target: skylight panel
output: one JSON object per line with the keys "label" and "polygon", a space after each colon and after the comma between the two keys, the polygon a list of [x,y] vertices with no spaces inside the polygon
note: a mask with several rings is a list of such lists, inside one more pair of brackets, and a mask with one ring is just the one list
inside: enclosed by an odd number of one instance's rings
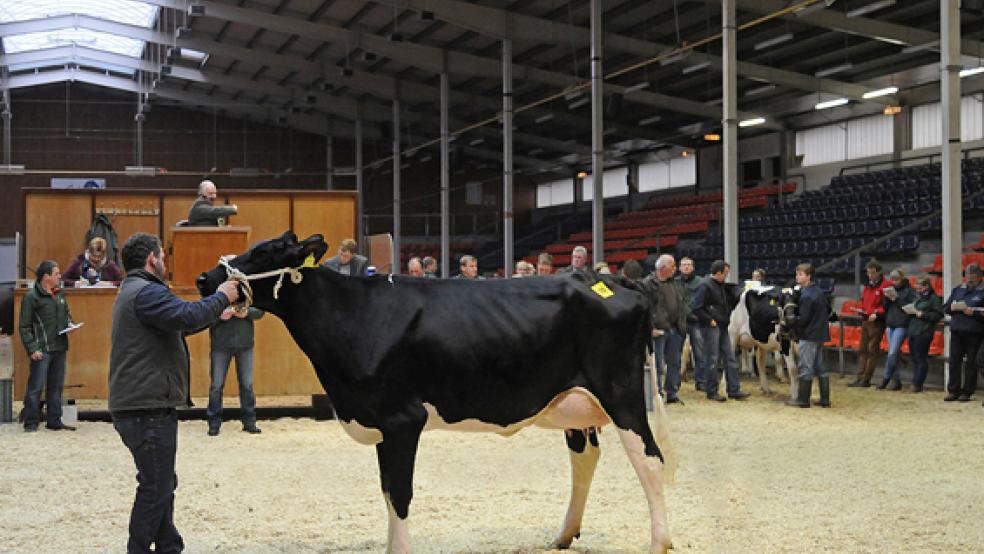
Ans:
{"label": "skylight panel", "polygon": [[11,54],[16,53],[58,47],[75,45],[138,58],[142,56],[145,42],[137,39],[83,29],[61,29],[63,30],[38,32],[7,36],[3,38],[4,48],[6,52]]}
{"label": "skylight panel", "polygon": [[153,26],[159,11],[159,7],[133,0],[0,0],[0,22],[12,22],[74,14],[86,15],[116,22],[149,28]]}

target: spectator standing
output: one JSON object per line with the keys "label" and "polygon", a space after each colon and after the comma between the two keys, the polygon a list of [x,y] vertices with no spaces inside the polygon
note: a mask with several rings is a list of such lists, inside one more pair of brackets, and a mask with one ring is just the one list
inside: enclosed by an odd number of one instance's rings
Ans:
{"label": "spectator standing", "polygon": [[722,360],[725,371],[728,397],[734,400],[745,400],[750,394],[740,390],[737,362],[728,331],[730,316],[733,306],[731,302],[732,293],[727,289],[730,285],[725,282],[731,266],[722,260],[716,260],[711,265],[710,274],[699,286],[692,301],[691,309],[697,317],[702,337],[704,350],[701,357],[703,362],[703,374],[705,393],[708,400],[723,402],[728,399],[718,393],[719,379],[717,368],[718,359]]}
{"label": "spectator standing", "polygon": [[422,259],[422,268],[425,278],[437,278],[438,265],[436,259],[430,256],[427,256]]}
{"label": "spectator standing", "polygon": [[256,399],[253,382],[254,321],[263,317],[264,312],[256,308],[235,309],[227,306],[220,316],[219,321],[210,328],[211,349],[210,356],[210,385],[207,411],[209,436],[218,436],[222,422],[224,387],[230,363],[235,358],[243,432],[258,434],[262,431],[256,426]]}
{"label": "spectator standing", "polygon": [[868,280],[863,287],[861,302],[861,307],[856,309],[862,320],[862,325],[858,359],[858,372],[855,381],[847,385],[851,387],[869,387],[879,354],[881,339],[885,332],[886,327],[884,319],[884,290],[892,284],[883,278],[881,263],[870,261],[866,267]]}
{"label": "spectator standing", "polygon": [[787,405],[804,408],[810,408],[810,396],[814,376],[818,377],[820,394],[819,406],[826,408],[831,407],[829,378],[826,367],[822,359],[822,345],[830,339],[828,322],[830,309],[824,293],[813,281],[813,268],[811,264],[805,263],[797,266],[795,272],[796,283],[800,288],[799,310],[796,326],[799,337],[798,346],[800,354],[798,391],[797,398],[788,400]]}
{"label": "spectator standing", "polygon": [[[353,276],[363,276],[367,275],[368,262],[367,258],[357,253],[358,246],[355,240],[349,238],[341,241],[337,255],[331,257],[322,264],[326,268],[331,269],[341,274]],[[396,267],[394,271],[398,272],[400,268]]]}
{"label": "spectator standing", "polygon": [[571,260],[571,264],[567,267],[561,270],[562,273],[579,273],[588,272],[590,269],[587,263],[587,249],[583,246],[575,246],[572,251]]}
{"label": "spectator standing", "polygon": [[63,430],[76,431],[75,427],[65,425],[62,421],[62,398],[66,369],[66,358],[69,347],[68,334],[74,330],[70,310],[63,293],[59,288],[61,273],[57,261],[47,260],[41,262],[35,271],[37,279],[22,301],[19,318],[19,335],[30,359],[30,367],[23,408],[23,423],[25,432],[36,432],[40,421],[40,401],[42,388],[46,393],[46,427],[50,430]]}
{"label": "spectator standing", "polygon": [[546,252],[539,253],[537,264],[537,275],[542,276],[548,276],[554,273],[553,262],[553,258],[551,254]]}
{"label": "spectator standing", "polygon": [[[682,283],[673,279],[676,268],[675,260],[671,255],[665,254],[656,259],[655,272],[645,279],[646,288],[650,297],[650,311],[652,327],[652,344],[656,362],[658,391],[665,399],[667,404],[682,403],[678,395],[680,387],[680,364],[682,347],[686,333],[689,309],[685,303]],[[662,373],[665,366],[665,385]]]}
{"label": "spectator standing", "polygon": [[984,331],[984,314],[980,308],[984,308],[984,286],[982,286],[982,271],[980,265],[971,263],[965,269],[966,282],[954,288],[944,305],[944,313],[951,313],[950,327],[949,374],[947,378],[947,394],[943,401],[955,401],[966,402],[970,400],[976,389],[978,368],[978,355]]}
{"label": "spectator standing", "polygon": [[109,283],[115,286],[119,284],[123,278],[122,272],[118,265],[107,256],[107,241],[101,237],[94,237],[88,244],[86,250],[76,258],[63,275],[63,281],[67,287],[94,285],[100,282]]}
{"label": "spectator standing", "polygon": [[903,271],[897,268],[890,272],[889,276],[892,286],[884,289],[883,305],[885,309],[885,320],[889,345],[882,382],[876,388],[880,390],[888,389],[895,391],[901,390],[901,348],[906,339],[911,316],[903,310],[903,307],[914,302],[916,298],[915,292],[907,280]]}
{"label": "spectator standing", "polygon": [[158,237],[138,232],[127,240],[122,249],[123,264],[127,273],[114,303],[109,374],[109,409],[112,415],[114,427],[131,453],[137,469],[138,486],[130,515],[127,552],[138,553],[161,552],[181,552],[185,544],[174,524],[174,494],[177,484],[175,471],[177,436],[177,420],[176,407],[189,405],[190,367],[185,334],[203,329],[214,323],[225,308],[238,299],[238,284],[231,280],[219,285],[217,293],[196,302],[187,302],[176,296],[163,281],[166,273],[165,256]]}
{"label": "spectator standing", "polygon": [[459,263],[460,273],[453,278],[457,279],[478,280],[484,279],[478,275],[478,270],[477,259],[471,255],[464,255],[460,258]]}
{"label": "spectator standing", "polygon": [[211,180],[203,180],[198,187],[198,197],[189,212],[188,221],[188,226],[224,226],[227,222],[227,218],[238,213],[237,205],[229,205],[215,206],[214,203],[217,197],[217,188]]}
{"label": "spectator standing", "polygon": [[[703,341],[697,316],[691,310],[687,319],[687,336],[693,361],[695,384],[696,391],[704,391],[704,381],[702,373],[704,348]],[[696,275],[694,261],[687,256],[680,259],[680,272],[677,277],[683,288],[685,304],[690,308],[693,304],[693,297],[703,280]]]}
{"label": "spectator standing", "polygon": [[930,276],[924,275],[918,278],[914,286],[915,294],[914,308],[917,310],[908,323],[908,338],[909,348],[913,361],[913,381],[907,392],[916,393],[922,393],[928,369],[928,360],[929,352],[937,324],[944,316],[941,299],[932,289]]}

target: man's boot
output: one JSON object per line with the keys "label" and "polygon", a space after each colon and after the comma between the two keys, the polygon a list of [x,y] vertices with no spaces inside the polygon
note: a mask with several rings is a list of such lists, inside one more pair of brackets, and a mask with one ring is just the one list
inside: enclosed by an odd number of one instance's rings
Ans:
{"label": "man's boot", "polygon": [[829,376],[823,376],[819,378],[820,399],[818,405],[824,408],[828,408],[831,407],[830,398],[830,387]]}
{"label": "man's boot", "polygon": [[812,386],[812,379],[806,379],[800,378],[798,385],[798,392],[797,397],[786,402],[787,405],[795,407],[806,408],[810,408],[810,394]]}

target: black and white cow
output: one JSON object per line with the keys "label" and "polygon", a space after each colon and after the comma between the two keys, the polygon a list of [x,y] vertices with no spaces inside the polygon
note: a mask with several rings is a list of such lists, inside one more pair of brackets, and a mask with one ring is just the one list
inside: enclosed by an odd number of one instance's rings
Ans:
{"label": "black and white cow", "polygon": [[793,397],[798,389],[798,375],[797,354],[794,341],[785,336],[779,324],[785,312],[793,309],[795,299],[791,291],[769,286],[755,286],[742,292],[738,303],[732,313],[729,328],[729,334],[733,345],[745,351],[755,350],[761,390],[766,395],[772,394],[767,374],[765,360],[767,352],[774,354],[776,375],[780,382],[786,383],[788,379]]}
{"label": "black and white cow", "polygon": [[600,451],[593,429],[612,423],[644,489],[651,517],[651,551],[664,553],[670,544],[664,502],[664,479],[673,471],[664,412],[657,407],[657,443],[647,421],[643,383],[643,357],[649,334],[648,306],[641,294],[612,283],[553,277],[481,281],[424,279],[387,275],[351,277],[312,266],[329,248],[319,234],[300,242],[291,231],[276,239],[265,241],[199,277],[198,288],[207,295],[228,277],[242,281],[241,289],[254,305],[281,318],[295,341],[309,357],[345,431],[358,442],[376,446],[382,487],[389,512],[388,552],[409,552],[408,520],[415,456],[421,431],[435,429],[486,431],[508,436],[529,425],[566,430],[573,474],[573,489],[565,521],[551,548],[567,548],[579,534],[588,491]]}

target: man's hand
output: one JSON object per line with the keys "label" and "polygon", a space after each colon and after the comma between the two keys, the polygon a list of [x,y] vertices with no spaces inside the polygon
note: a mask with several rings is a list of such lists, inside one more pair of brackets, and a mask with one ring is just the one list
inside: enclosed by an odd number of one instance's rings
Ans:
{"label": "man's hand", "polygon": [[974,308],[970,307],[968,307],[964,309],[963,312],[965,315],[969,316],[973,315],[974,312]]}
{"label": "man's hand", "polygon": [[239,294],[238,281],[232,280],[228,280],[219,285],[217,290],[225,295],[228,299],[230,303],[235,303],[239,298]]}
{"label": "man's hand", "polygon": [[717,327],[717,321],[712,319],[710,325],[712,327]]}
{"label": "man's hand", "polygon": [[44,354],[40,351],[36,351],[36,352],[31,353],[30,358],[34,361],[40,361],[44,358]]}
{"label": "man's hand", "polygon": [[220,320],[224,321],[228,321],[233,317],[235,310],[230,307],[226,307],[220,315]]}
{"label": "man's hand", "polygon": [[657,329],[653,329],[651,333],[652,337],[657,338],[662,336],[665,334],[663,330]]}
{"label": "man's hand", "polygon": [[247,318],[249,314],[248,308],[242,307],[243,308],[234,309],[233,314],[235,317],[240,318]]}
{"label": "man's hand", "polygon": [[868,321],[873,322],[875,322],[877,318],[877,314],[875,313],[873,313],[868,316]]}

